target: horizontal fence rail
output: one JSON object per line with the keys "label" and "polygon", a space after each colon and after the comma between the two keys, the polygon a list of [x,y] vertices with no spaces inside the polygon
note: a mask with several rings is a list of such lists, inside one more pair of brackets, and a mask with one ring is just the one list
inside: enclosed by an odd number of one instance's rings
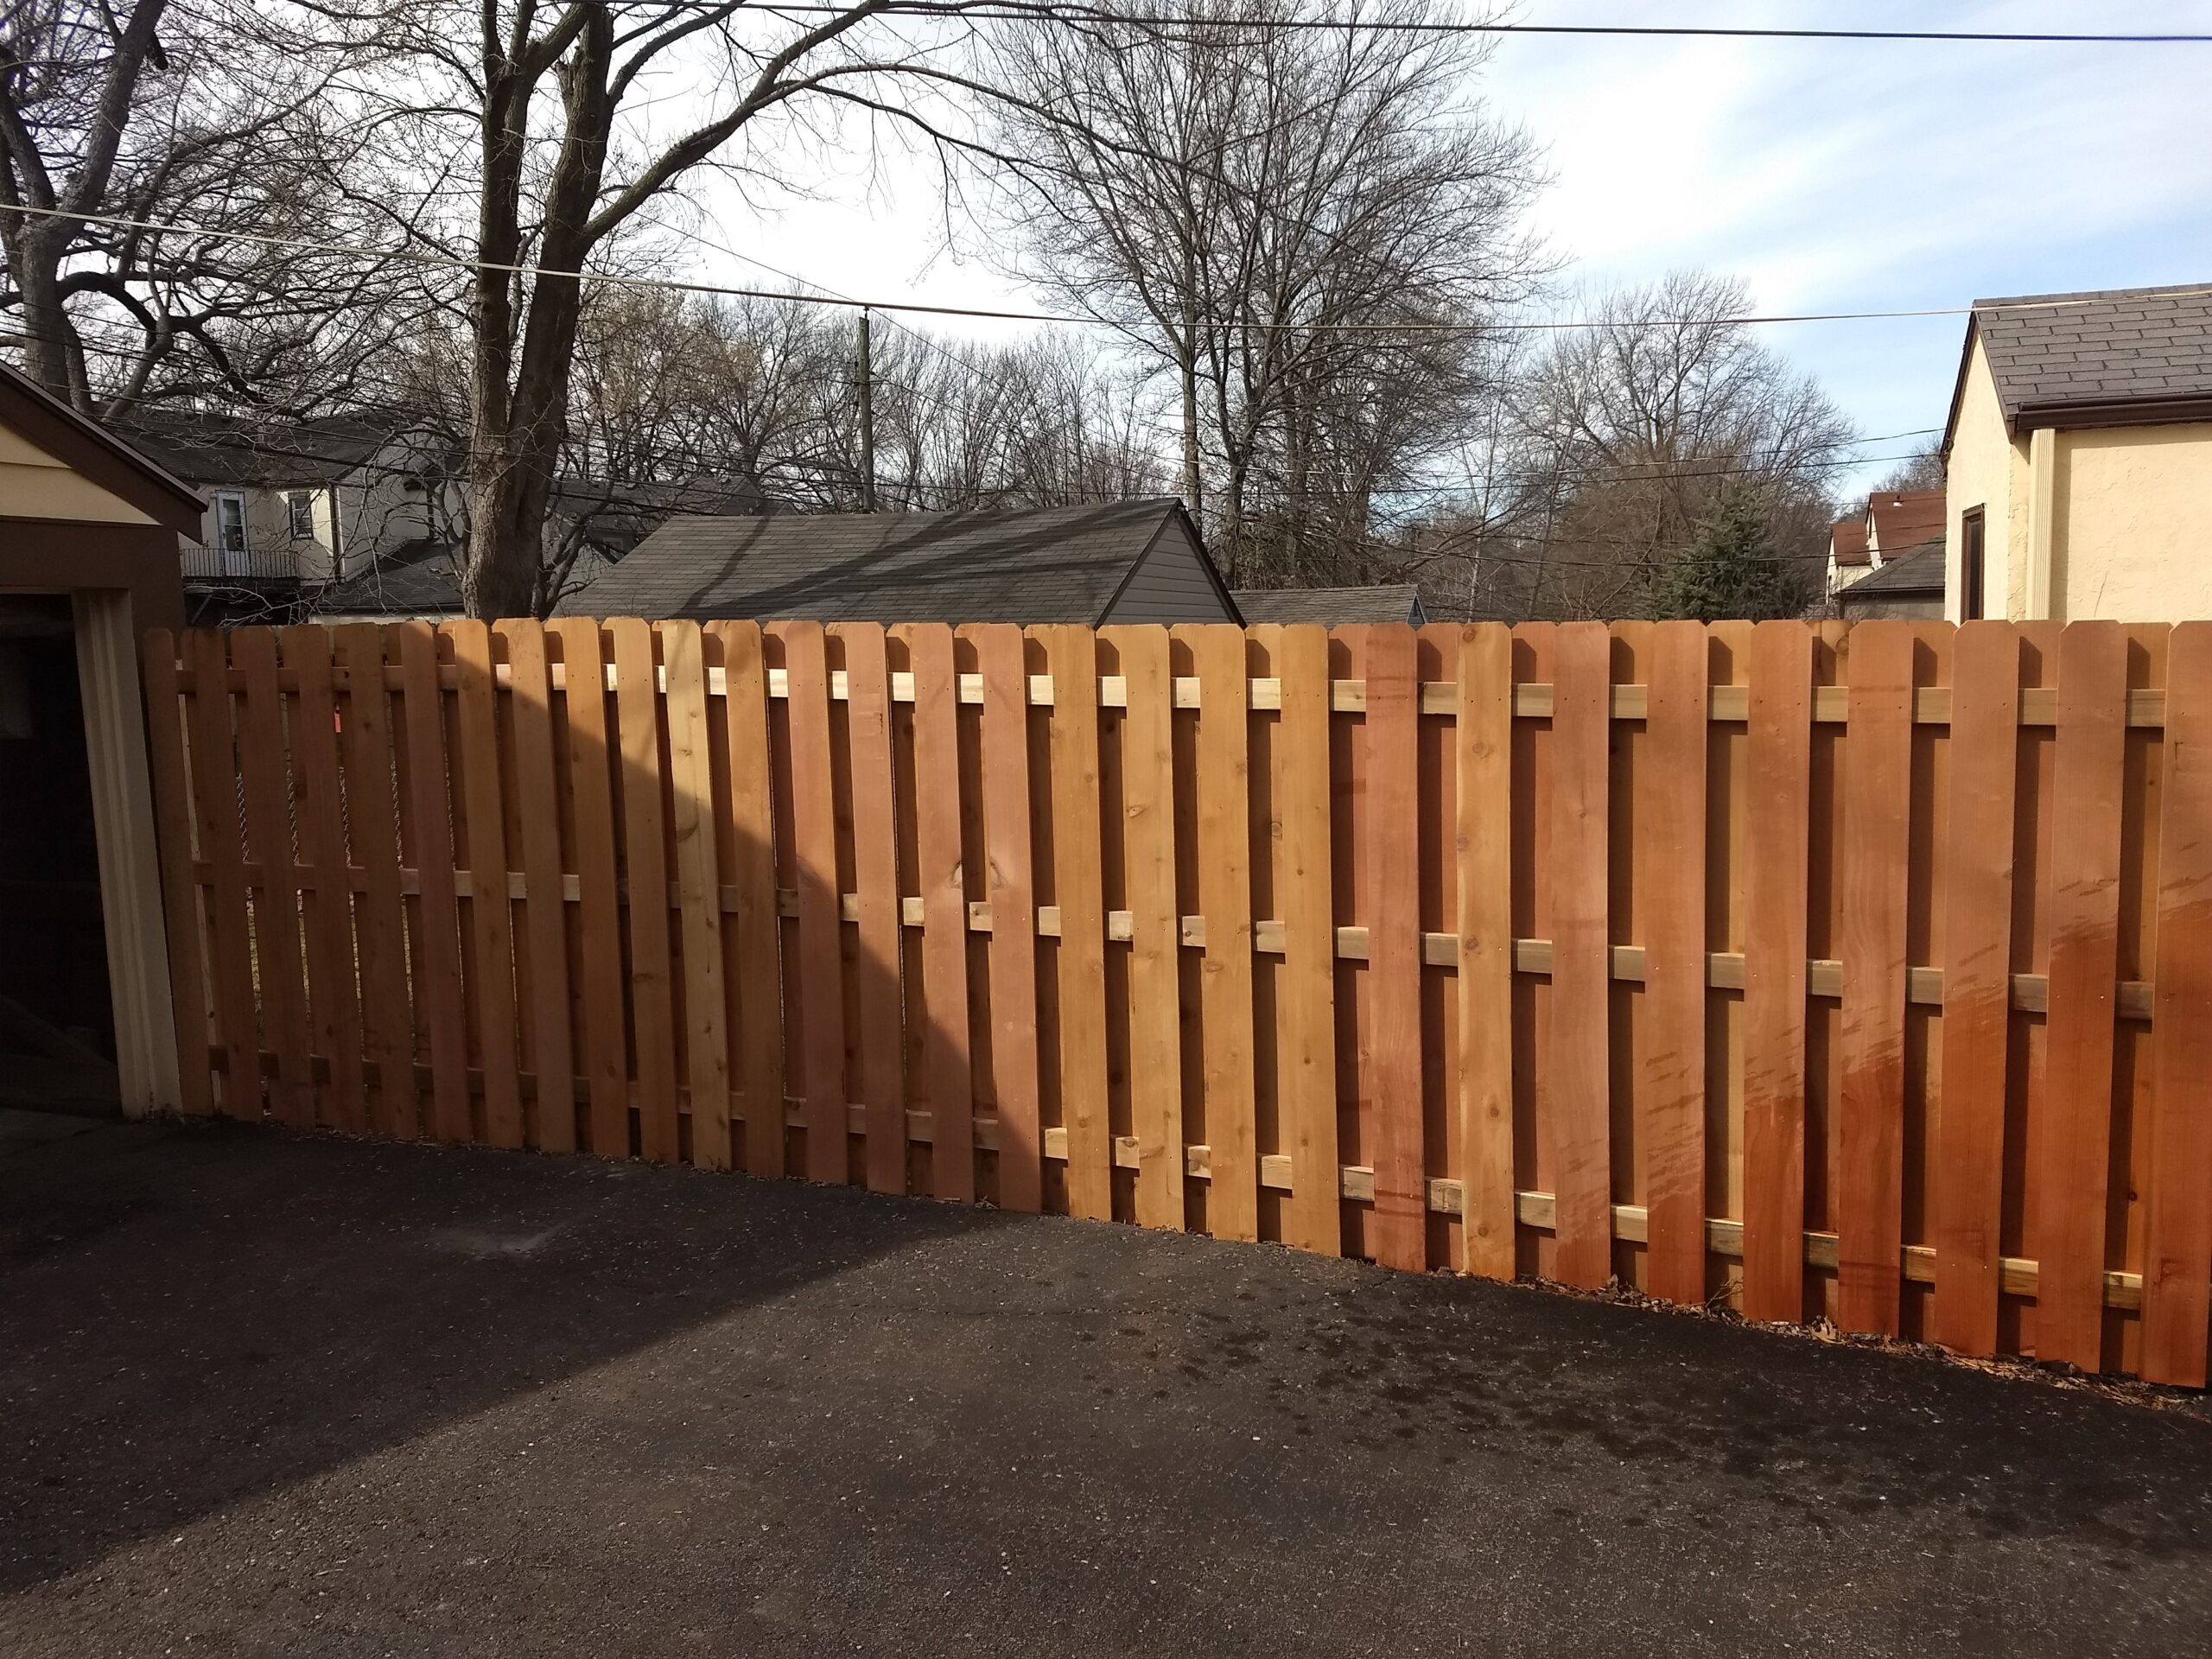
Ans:
{"label": "horizontal fence rail", "polygon": [[688,1161],[1284,1243],[1395,1265],[1625,1285],[1695,1302],[2202,1385],[2212,1274],[2212,625],[1645,624],[1238,630],[649,622],[628,619],[152,633],[146,676],[188,1109],[404,1136]]}

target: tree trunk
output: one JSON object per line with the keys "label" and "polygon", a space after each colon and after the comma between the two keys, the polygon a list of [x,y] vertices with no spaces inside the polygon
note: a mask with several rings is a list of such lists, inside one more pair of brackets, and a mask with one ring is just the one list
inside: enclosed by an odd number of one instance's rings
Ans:
{"label": "tree trunk", "polygon": [[73,349],[74,340],[60,296],[60,266],[71,225],[66,220],[27,221],[18,219],[8,241],[9,263],[20,296],[19,314],[23,334],[26,372],[53,394],[84,413],[92,414],[80,353]]}

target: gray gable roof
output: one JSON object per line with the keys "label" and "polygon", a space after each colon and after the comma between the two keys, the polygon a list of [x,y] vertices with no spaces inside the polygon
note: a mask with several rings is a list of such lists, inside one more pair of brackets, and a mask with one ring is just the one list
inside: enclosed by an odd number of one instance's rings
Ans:
{"label": "gray gable roof", "polygon": [[2212,397],[2212,287],[2196,284],[1976,300],[1968,340],[1982,340],[2006,420],[2017,430],[2035,423],[2037,413],[2106,406],[2183,404]]}
{"label": "gray gable roof", "polygon": [[1840,590],[1841,601],[1870,594],[1943,594],[1946,585],[1946,542],[1939,537],[1922,543],[1905,554],[1886,560],[1880,568]]}
{"label": "gray gable roof", "polygon": [[1304,588],[1236,591],[1234,599],[1247,624],[1317,624],[1327,626],[1381,623],[1418,624],[1427,620],[1419,592],[1413,583],[1394,583],[1364,587]]}
{"label": "gray gable roof", "polygon": [[1097,624],[1154,543],[1173,524],[1191,534],[1179,503],[1172,498],[1118,501],[1083,506],[941,514],[806,514],[675,518],[647,537],[611,569],[563,601],[561,613],[705,619],[725,617],[848,620]]}

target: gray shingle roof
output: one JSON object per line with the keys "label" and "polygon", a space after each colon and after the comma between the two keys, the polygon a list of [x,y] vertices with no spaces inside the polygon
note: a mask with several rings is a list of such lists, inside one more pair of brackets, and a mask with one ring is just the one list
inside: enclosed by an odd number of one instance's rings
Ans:
{"label": "gray shingle roof", "polygon": [[2212,292],[2203,284],[1977,300],[1973,321],[1985,347],[2007,422],[2018,425],[2023,414],[2042,408],[2086,404],[2154,402],[2212,397]]}
{"label": "gray shingle roof", "polygon": [[423,541],[407,543],[376,557],[370,569],[322,588],[316,596],[316,609],[327,613],[408,615],[457,614],[461,609],[461,569],[458,550],[444,542]]}
{"label": "gray shingle roof", "polygon": [[1909,594],[1943,594],[1946,582],[1946,542],[1940,537],[1920,544],[1902,556],[1890,558],[1878,569],[1842,590],[1840,598],[1847,602],[1854,597],[1880,594],[1896,596]]}
{"label": "gray shingle roof", "polygon": [[1367,624],[1420,622],[1424,620],[1418,588],[1411,582],[1353,588],[1300,588],[1237,591],[1232,595],[1247,624],[1317,624],[1330,626]]}
{"label": "gray shingle roof", "polygon": [[1179,505],[1173,499],[1151,499],[1071,507],[944,514],[772,514],[762,517],[676,518],[652,534],[608,571],[563,601],[561,613],[705,619],[722,617],[845,620],[1096,624]]}

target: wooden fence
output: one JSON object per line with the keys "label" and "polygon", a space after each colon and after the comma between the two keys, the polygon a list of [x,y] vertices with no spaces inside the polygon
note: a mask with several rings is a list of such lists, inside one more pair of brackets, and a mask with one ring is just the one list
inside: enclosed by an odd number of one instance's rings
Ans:
{"label": "wooden fence", "polygon": [[1754,1319],[1808,1319],[2202,1384],[2212,1268],[2212,626],[1644,624],[1351,629],[816,626],[573,620],[153,633],[146,670],[187,1108],[403,1136],[692,1162],[1282,1243],[1408,1268],[1630,1284],[1678,1302],[1729,1297]]}

